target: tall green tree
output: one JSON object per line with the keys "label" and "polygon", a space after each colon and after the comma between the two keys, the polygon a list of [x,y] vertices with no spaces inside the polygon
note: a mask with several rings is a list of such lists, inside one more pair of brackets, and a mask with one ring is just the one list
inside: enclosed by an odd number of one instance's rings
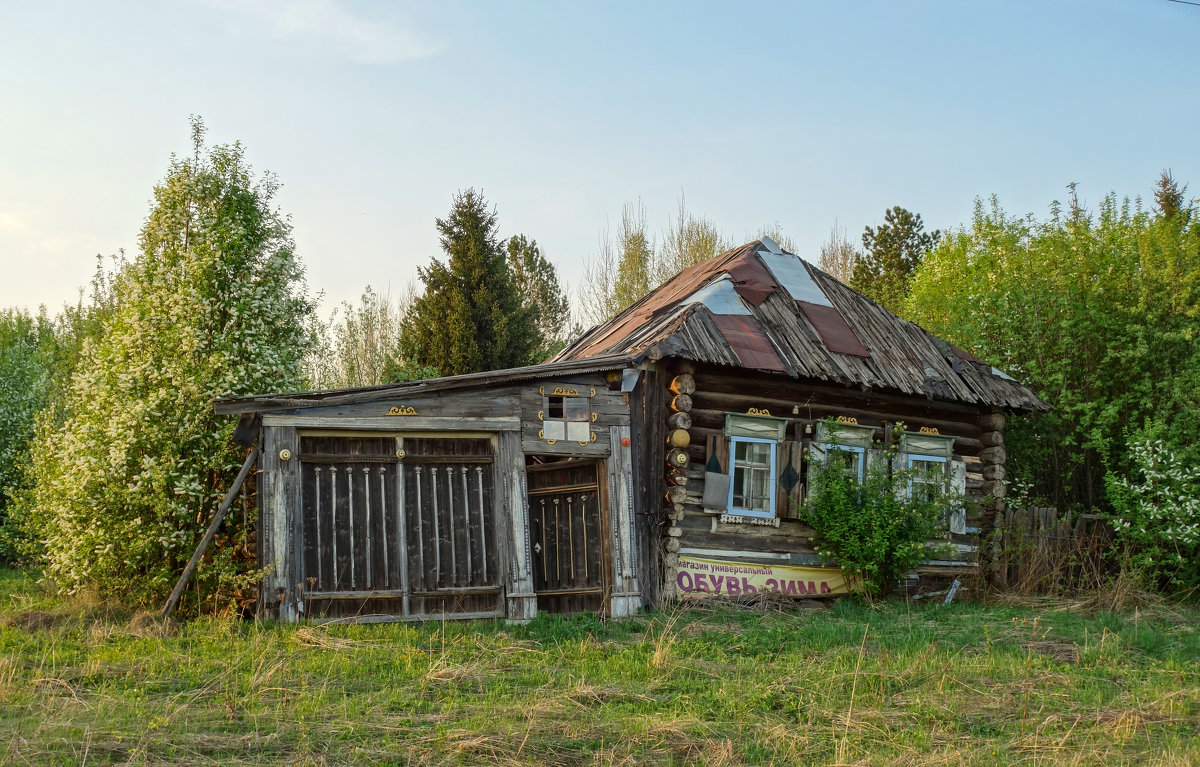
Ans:
{"label": "tall green tree", "polygon": [[1169,220],[1182,212],[1186,214],[1190,213],[1186,198],[1187,184],[1180,188],[1169,169],[1164,169],[1161,174],[1156,184],[1153,194],[1159,214],[1162,218]]}
{"label": "tall green tree", "polygon": [[506,245],[508,261],[523,305],[532,313],[533,321],[537,334],[537,342],[534,349],[533,361],[540,361],[550,356],[565,346],[570,328],[570,304],[559,280],[557,269],[542,253],[536,241],[519,234],[509,238]]}
{"label": "tall green tree", "polygon": [[[8,531],[10,498],[20,492],[29,444],[34,434],[35,416],[44,405],[51,385],[54,347],[56,341],[54,324],[43,309],[37,316],[23,310],[8,309],[0,313],[0,423],[5,424],[0,431],[0,531]],[[0,532],[0,560],[13,560],[17,557],[10,535]]]}
{"label": "tall green tree", "polygon": [[428,266],[417,269],[425,291],[415,299],[404,323],[401,346],[404,357],[419,366],[436,367],[442,375],[454,375],[519,366],[531,363],[538,344],[533,312],[523,303],[498,232],[496,211],[488,206],[481,192],[471,189],[456,194],[448,217],[436,221],[442,248],[448,260],[444,263],[436,259]]}
{"label": "tall green tree", "polygon": [[898,311],[907,293],[911,277],[925,255],[938,241],[941,232],[925,232],[922,217],[897,205],[885,211],[885,222],[877,227],[866,226],[862,239],[864,250],[856,259],[850,278],[850,286],[894,312]]}
{"label": "tall green tree", "polygon": [[1034,484],[1033,493],[1060,507],[1100,508],[1107,506],[1104,477],[1110,471],[1129,477],[1128,444],[1162,439],[1168,448],[1195,464],[1200,458],[1194,436],[1200,428],[1200,228],[1190,205],[1155,215],[1110,193],[1093,213],[1081,207],[1073,189],[1066,206],[1055,203],[1045,219],[1007,214],[993,197],[989,205],[977,200],[973,222],[948,234],[925,259],[914,278],[905,313],[910,318],[1035,388],[1054,407],[1050,413],[1012,422],[1007,439],[1009,473]]}
{"label": "tall green tree", "polygon": [[[97,339],[86,339],[65,392],[59,418],[40,418],[30,460],[34,484],[22,517],[30,539],[41,543],[46,574],[66,592],[93,587],[103,595],[137,603],[157,599],[170,589],[242,461],[244,450],[231,443],[232,421],[213,415],[213,397],[295,389],[302,381],[301,363],[312,341],[307,329],[313,308],[293,246],[290,223],[271,204],[278,185],[270,174],[254,178],[240,144],[206,147],[203,122],[193,119],[191,157],[172,157],[166,178],[154,188],[154,203],[141,233],[137,258],[119,261],[110,281],[114,308]],[[227,594],[245,573],[247,532],[253,515],[233,515],[211,556],[197,572],[198,586],[205,595]]]}

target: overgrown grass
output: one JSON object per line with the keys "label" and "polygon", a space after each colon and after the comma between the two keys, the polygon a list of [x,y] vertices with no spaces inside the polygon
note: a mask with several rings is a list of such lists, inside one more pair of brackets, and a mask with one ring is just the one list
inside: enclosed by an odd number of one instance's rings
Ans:
{"label": "overgrown grass", "polygon": [[1192,609],[1157,607],[1148,612],[1083,614],[1046,603],[1038,607],[890,603],[874,608],[844,601],[826,610],[757,611],[716,606],[619,621],[545,616],[522,628],[488,623],[293,626],[205,618],[178,626],[44,595],[28,576],[0,571],[0,764],[206,763],[243,764],[881,764],[1192,764],[1200,762],[1200,642]]}

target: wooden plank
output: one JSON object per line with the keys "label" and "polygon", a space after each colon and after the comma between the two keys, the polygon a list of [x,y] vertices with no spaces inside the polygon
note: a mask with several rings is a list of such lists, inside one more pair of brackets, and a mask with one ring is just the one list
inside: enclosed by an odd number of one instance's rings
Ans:
{"label": "wooden plank", "polygon": [[525,479],[525,458],[520,439],[515,433],[503,433],[498,436],[497,460],[494,465],[496,484],[499,493],[500,507],[504,509],[504,535],[496,535],[498,549],[501,553],[498,565],[506,567],[506,616],[509,621],[522,622],[531,620],[537,613],[537,603],[534,591],[531,562],[532,558],[529,539],[529,513],[526,496]]}
{"label": "wooden plank", "polygon": [[638,580],[637,547],[633,536],[635,528],[633,490],[633,465],[629,426],[614,426],[610,428],[613,455],[606,463],[610,481],[610,505],[614,545],[613,550],[613,593],[609,613],[614,617],[624,617],[634,614],[641,605],[640,586]]}
{"label": "wooden plank", "polygon": [[[360,417],[375,417],[386,416],[398,421],[414,417],[473,417],[490,418],[508,416],[519,417],[519,398],[515,387],[498,390],[445,392],[386,399],[365,403],[330,405],[315,405],[286,412],[276,412],[273,416],[290,415],[325,418]],[[388,415],[394,412],[409,412],[413,415]]]}
{"label": "wooden plank", "polygon": [[160,617],[166,618],[172,614],[190,578],[203,554],[213,539],[220,525],[246,479],[259,458],[259,447],[253,447],[231,486],[224,496],[209,526],[191,557],[172,592],[160,613]]}
{"label": "wooden plank", "polygon": [[482,433],[502,431],[517,431],[522,427],[518,417],[480,418],[442,417],[423,417],[419,416],[399,417],[376,416],[372,417],[320,417],[304,415],[268,414],[263,416],[264,426],[285,426],[303,429],[326,429],[335,430],[348,429],[394,433],[406,433],[420,431]]}

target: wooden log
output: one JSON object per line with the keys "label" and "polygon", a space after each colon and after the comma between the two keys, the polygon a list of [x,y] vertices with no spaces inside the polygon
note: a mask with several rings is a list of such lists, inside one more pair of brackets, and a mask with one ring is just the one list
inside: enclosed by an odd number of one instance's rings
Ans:
{"label": "wooden log", "polygon": [[987,431],[1003,431],[1006,421],[1004,413],[985,413],[978,420],[980,426]]}
{"label": "wooden log", "polygon": [[852,388],[808,382],[797,382],[765,377],[752,377],[746,374],[724,375],[711,370],[706,370],[696,375],[698,391],[736,393],[752,390],[764,397],[777,399],[792,404],[798,404],[802,413],[809,404],[826,402],[844,404],[852,409],[900,406],[913,408],[918,407],[930,414],[937,412],[959,414],[978,428],[979,405],[924,399],[918,396],[882,393],[877,391],[860,391]]}
{"label": "wooden log", "polygon": [[666,499],[672,504],[683,503],[687,496],[687,488],[681,485],[674,485],[667,490]]}
{"label": "wooden log", "polygon": [[677,469],[685,469],[691,461],[687,451],[682,449],[676,448],[669,451],[667,455],[667,460],[668,464]]}
{"label": "wooden log", "polygon": [[206,532],[194,552],[160,614],[162,618],[169,617],[175,609],[182,594],[200,559],[215,536],[218,529],[242,485],[249,475],[259,456],[259,447],[254,447],[248,456],[230,488],[225,495]]}
{"label": "wooden log", "polygon": [[1006,472],[1003,464],[990,464],[983,467],[982,475],[985,480],[1002,480],[1005,478]]}
{"label": "wooden log", "polygon": [[996,498],[1003,498],[1006,494],[1006,488],[1003,480],[993,480],[982,483],[981,490],[985,496],[992,496]]}
{"label": "wooden log", "polygon": [[690,395],[694,393],[696,389],[695,378],[689,374],[682,374],[675,377],[671,382],[669,386],[670,391],[676,394],[686,394]]}
{"label": "wooden log", "polygon": [[686,448],[690,443],[690,436],[688,431],[683,429],[676,429],[671,432],[668,442],[674,447],[679,448]]}
{"label": "wooden log", "polygon": [[[976,438],[981,430],[969,417],[959,420],[956,412],[932,411],[922,406],[920,400],[915,399],[907,403],[886,406],[870,402],[856,401],[844,398],[819,399],[815,397],[799,405],[804,418],[820,419],[840,415],[855,416],[862,425],[881,426],[884,422],[893,423],[901,421],[913,432],[923,425],[938,428],[941,433]],[[698,419],[700,410],[743,413],[750,408],[767,409],[772,413],[790,417],[794,401],[769,398],[758,393],[746,394],[750,389],[745,386],[740,391],[728,393],[699,389],[693,398],[692,419]]]}
{"label": "wooden log", "polygon": [[984,464],[1003,464],[1006,460],[1006,452],[1004,447],[1000,446],[995,446],[986,448],[980,453],[980,457]]}
{"label": "wooden log", "polygon": [[985,447],[1000,446],[1004,446],[1004,433],[1001,431],[988,431],[982,433],[979,438],[980,443]]}
{"label": "wooden log", "polygon": [[673,469],[668,470],[667,480],[670,484],[678,486],[686,486],[689,479],[688,475],[680,471]]}
{"label": "wooden log", "polygon": [[687,394],[679,394],[671,400],[671,409],[676,412],[687,412],[691,411],[693,404],[693,400],[691,396]]}
{"label": "wooden log", "polygon": [[677,365],[677,371],[682,374],[694,374],[696,369],[694,363],[688,360],[680,360]]}
{"label": "wooden log", "polygon": [[691,428],[692,424],[692,418],[689,412],[674,412],[667,419],[667,425],[673,429],[682,429],[686,430]]}

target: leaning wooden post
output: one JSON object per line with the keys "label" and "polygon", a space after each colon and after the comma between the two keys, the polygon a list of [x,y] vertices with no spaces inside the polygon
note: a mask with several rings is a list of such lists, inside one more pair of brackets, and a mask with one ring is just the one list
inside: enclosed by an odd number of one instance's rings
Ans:
{"label": "leaning wooden post", "polygon": [[259,457],[259,449],[256,445],[250,453],[230,488],[224,497],[205,534],[198,545],[173,591],[160,613],[160,617],[165,618],[173,613],[183,592],[201,557],[210,544],[242,485]]}

